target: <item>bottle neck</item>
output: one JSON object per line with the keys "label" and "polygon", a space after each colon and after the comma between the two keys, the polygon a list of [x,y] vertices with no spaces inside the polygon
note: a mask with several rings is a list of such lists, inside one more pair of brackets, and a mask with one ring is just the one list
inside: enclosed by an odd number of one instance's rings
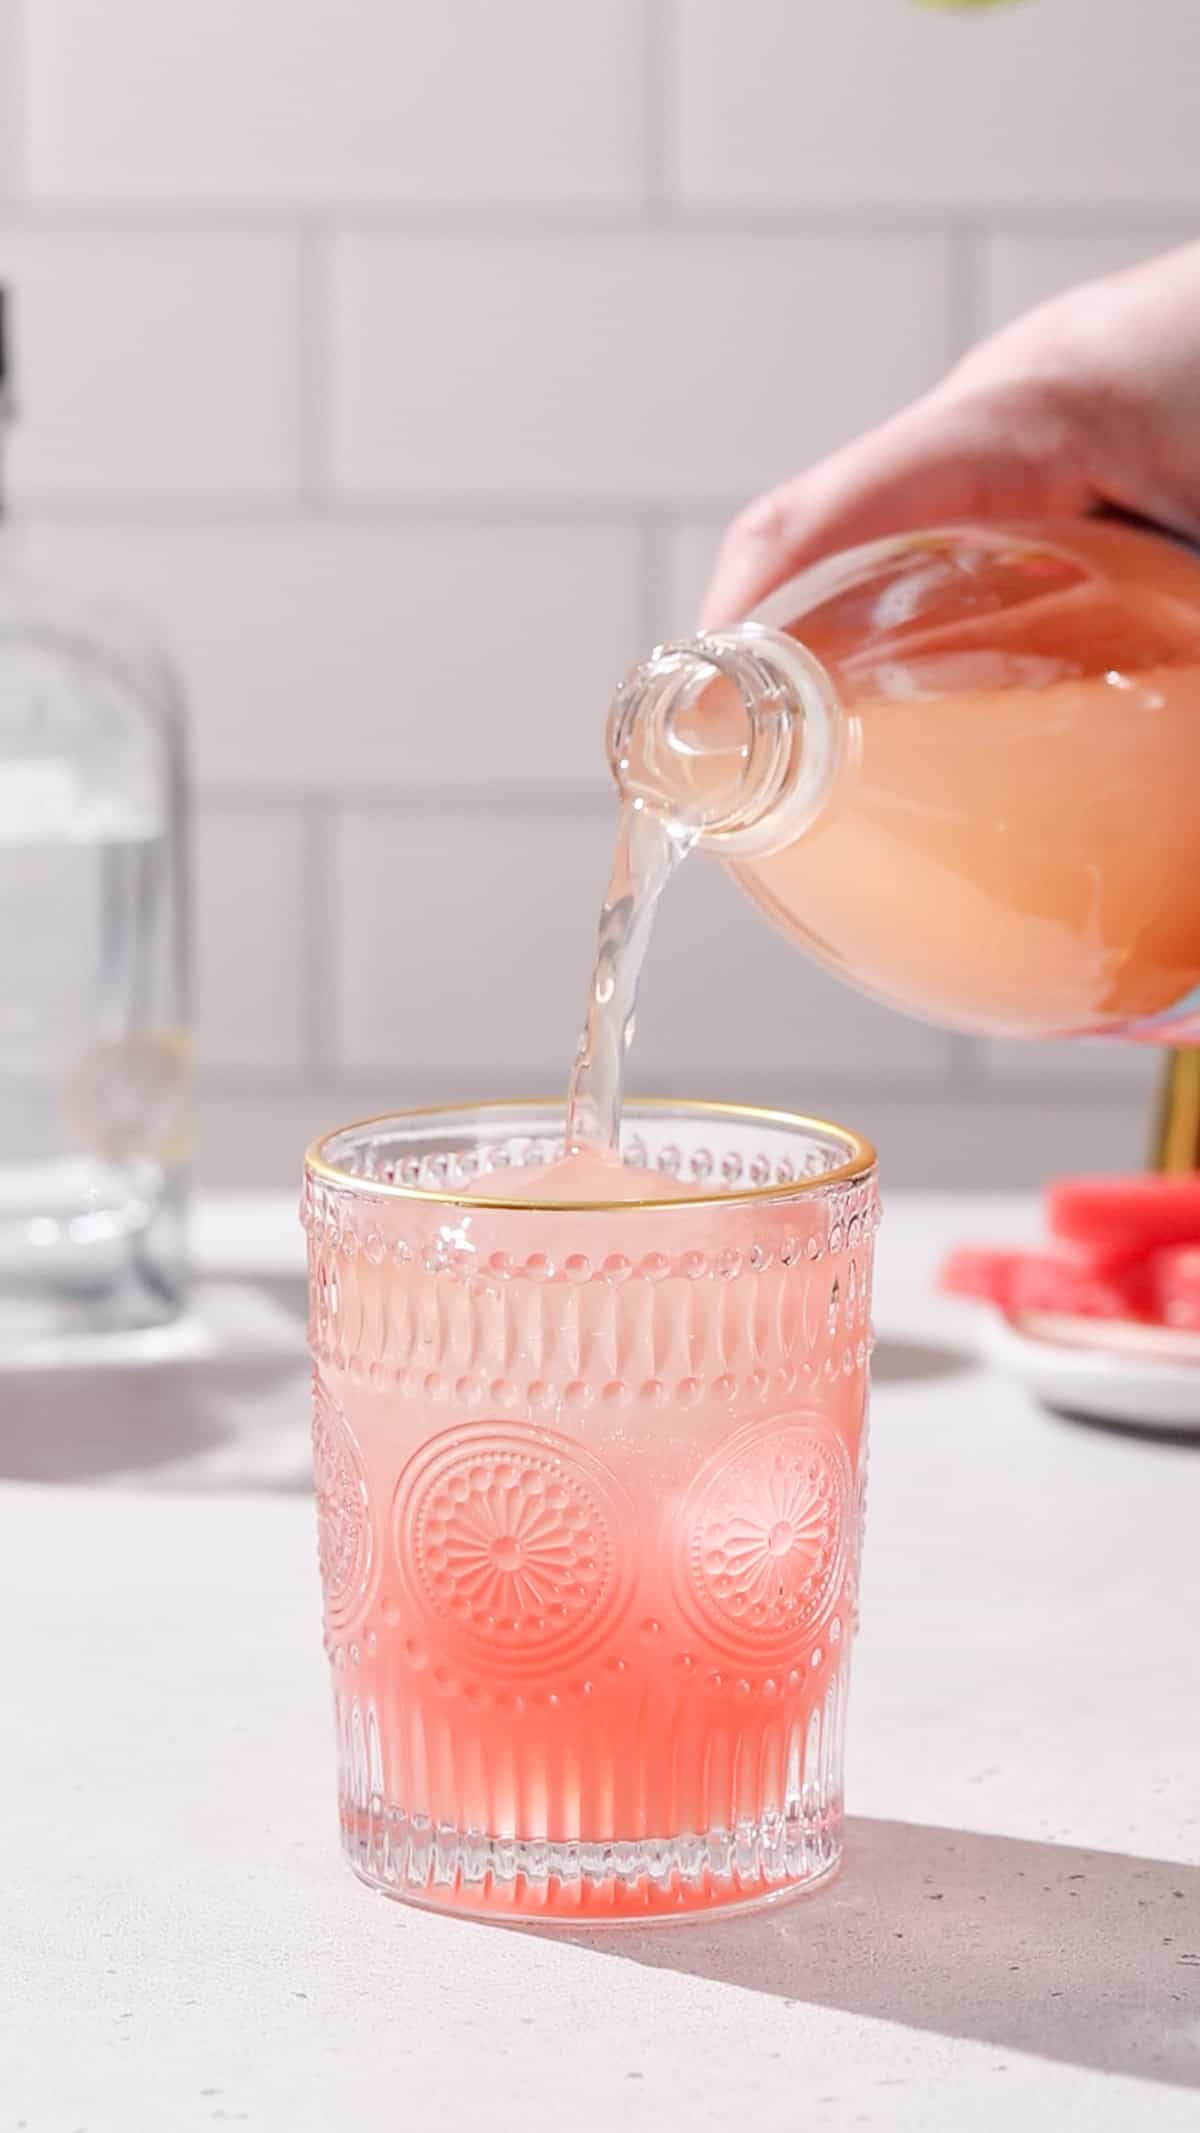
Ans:
{"label": "bottle neck", "polygon": [[747,623],[713,634],[660,646],[624,679],[610,709],[607,740],[612,773],[624,797],[644,802],[690,833],[701,846],[732,858],[768,853],[794,841],[820,815],[836,780],[843,755],[845,719],[833,685],[824,668],[800,643],[783,633]]}

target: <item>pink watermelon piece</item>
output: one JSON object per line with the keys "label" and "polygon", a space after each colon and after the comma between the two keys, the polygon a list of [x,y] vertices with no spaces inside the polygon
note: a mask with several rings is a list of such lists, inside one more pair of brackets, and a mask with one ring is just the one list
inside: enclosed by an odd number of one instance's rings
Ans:
{"label": "pink watermelon piece", "polygon": [[1173,1245],[1200,1244],[1200,1177],[1136,1175],[1127,1177],[1097,1177],[1062,1180],[1049,1185],[1045,1196],[1048,1222],[1053,1238],[1096,1251],[1112,1249],[1135,1258]]}
{"label": "pink watermelon piece", "polygon": [[1008,1309],[1008,1297],[1014,1272],[1029,1255],[1019,1250],[960,1247],[951,1252],[943,1264],[938,1277],[938,1286],[942,1291],[990,1303],[1002,1310]]}
{"label": "pink watermelon piece", "polygon": [[1097,1241],[1054,1238],[1051,1247],[1053,1256],[1062,1263],[1083,1274],[1100,1278],[1124,1275],[1145,1261],[1146,1251],[1140,1242],[1131,1243],[1127,1240]]}
{"label": "pink watermelon piece", "polygon": [[1190,1331],[1200,1331],[1200,1245],[1184,1245],[1155,1253],[1150,1265],[1150,1277],[1155,1317],[1165,1325]]}
{"label": "pink watermelon piece", "polygon": [[943,1291],[984,1301],[1005,1313],[1032,1312],[1107,1318],[1137,1317],[1143,1314],[1147,1298],[1147,1280],[1140,1265],[1107,1272],[1056,1253],[963,1247],[951,1253],[942,1267],[939,1284]]}
{"label": "pink watermelon piece", "polygon": [[1131,1176],[1063,1179],[1048,1186],[1045,1199],[1050,1238],[1047,1250],[962,1248],[950,1254],[939,1277],[943,1291],[981,1300],[1009,1315],[1152,1322],[1200,1333],[1200,1177]]}
{"label": "pink watermelon piece", "polygon": [[1107,1275],[1093,1274],[1050,1255],[1028,1255],[1009,1281],[1007,1308],[1012,1315],[1034,1313],[1115,1320],[1144,1318],[1149,1306],[1149,1283],[1144,1265]]}

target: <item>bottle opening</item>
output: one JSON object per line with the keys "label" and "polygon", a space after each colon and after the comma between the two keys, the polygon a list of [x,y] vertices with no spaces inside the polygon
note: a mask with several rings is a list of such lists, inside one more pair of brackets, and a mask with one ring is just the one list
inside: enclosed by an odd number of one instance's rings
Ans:
{"label": "bottle opening", "polygon": [[608,740],[611,768],[623,795],[643,801],[704,844],[735,852],[769,849],[794,837],[821,804],[834,769],[839,728],[831,685],[818,663],[791,638],[749,624],[726,632],[661,646],[621,684],[610,714]]}

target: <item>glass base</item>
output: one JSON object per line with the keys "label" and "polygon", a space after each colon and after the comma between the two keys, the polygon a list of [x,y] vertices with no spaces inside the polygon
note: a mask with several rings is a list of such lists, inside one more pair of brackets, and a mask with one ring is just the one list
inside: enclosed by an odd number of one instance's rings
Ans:
{"label": "glass base", "polygon": [[0,1361],[22,1364],[62,1345],[142,1331],[171,1323],[186,1306],[189,1281],[184,1231],[186,1192],[185,1176],[180,1171],[157,1181],[158,1195],[154,1200],[130,1198],[121,1206],[63,1199],[51,1205],[48,1194],[40,1213],[20,1201],[10,1173],[0,1174]]}
{"label": "glass base", "polygon": [[120,1285],[94,1293],[67,1293],[45,1288],[0,1286],[0,1363],[23,1365],[40,1359],[42,1351],[58,1352],[60,1348],[143,1332],[173,1323],[181,1314],[188,1298],[184,1282],[171,1290],[140,1278],[136,1272]]}
{"label": "glass base", "polygon": [[380,1802],[373,1810],[342,1809],[342,1848],[357,1877],[372,1889],[395,1899],[476,1918],[563,1926],[609,1927],[755,1909],[820,1887],[835,1875],[842,1856],[841,1813],[812,1821],[776,1815],[703,1835],[571,1843],[512,1839],[433,1823]]}

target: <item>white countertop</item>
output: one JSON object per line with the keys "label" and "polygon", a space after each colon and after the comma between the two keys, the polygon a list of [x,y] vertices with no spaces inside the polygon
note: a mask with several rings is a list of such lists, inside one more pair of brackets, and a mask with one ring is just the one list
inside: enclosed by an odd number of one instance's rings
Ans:
{"label": "white countertop", "polygon": [[967,1361],[960,1313],[929,1295],[931,1266],[950,1239],[1021,1234],[1035,1219],[1024,1202],[897,1199],[881,1236],[870,1517],[848,1757],[848,1865],[832,1890],[761,1916],[570,1939],[479,1926],[395,1906],[360,1889],[340,1861],[308,1477],[299,1236],[289,1202],[216,1200],[201,1208],[202,1306],[182,1361],[0,1375],[0,1575],[7,1632],[0,1740],[0,2004],[0,2133],[207,2133],[230,2123],[274,2133],[689,2133],[877,2127],[889,2133],[1172,2133],[1200,2125],[1200,1741],[1200,1450],[1053,1420]]}

